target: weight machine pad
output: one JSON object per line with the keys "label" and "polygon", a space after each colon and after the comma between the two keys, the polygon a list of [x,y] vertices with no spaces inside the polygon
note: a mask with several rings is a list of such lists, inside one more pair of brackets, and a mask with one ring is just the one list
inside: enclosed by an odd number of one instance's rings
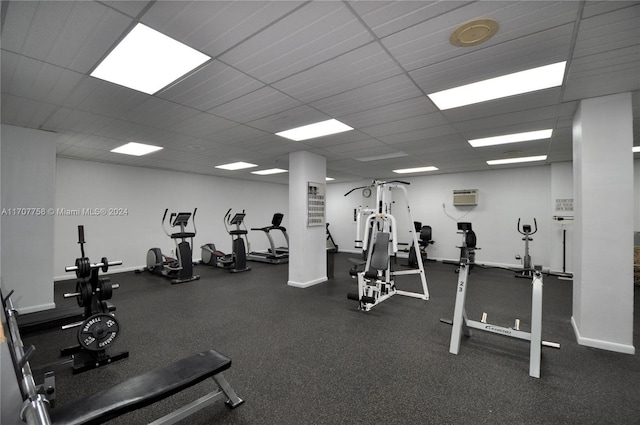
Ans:
{"label": "weight machine pad", "polygon": [[168,397],[226,370],[231,367],[231,359],[213,350],[209,350],[191,356],[132,378],[107,389],[93,394],[80,400],[51,409],[49,413],[53,424],[65,425],[100,424],[121,415],[149,405]]}

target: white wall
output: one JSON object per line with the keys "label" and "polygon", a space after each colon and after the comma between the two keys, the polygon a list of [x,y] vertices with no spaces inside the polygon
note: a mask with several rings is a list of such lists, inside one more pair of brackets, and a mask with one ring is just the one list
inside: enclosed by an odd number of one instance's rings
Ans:
{"label": "white wall", "polygon": [[53,288],[51,281],[53,262],[51,254],[53,249],[53,216],[48,211],[54,204],[55,159],[57,134],[12,126],[2,125],[2,143],[1,150],[2,170],[2,194],[1,201],[3,212],[1,220],[3,229],[1,241],[2,249],[2,284],[4,293],[15,290],[12,298],[19,311],[23,313],[53,308]]}
{"label": "white wall", "polygon": [[[161,227],[162,214],[167,207],[170,211],[191,211],[198,207],[196,218],[197,233],[194,243],[194,259],[200,259],[200,246],[206,243],[215,243],[217,248],[225,252],[231,252],[231,237],[226,233],[223,223],[223,215],[230,207],[235,211],[246,210],[245,222],[248,228],[269,226],[274,212],[286,213],[282,225],[287,227],[288,195],[286,185],[244,181],[210,176],[58,158],[56,178],[56,201],[54,265],[54,275],[57,279],[71,277],[64,270],[65,265],[72,265],[80,253],[77,241],[77,225],[84,224],[86,237],[85,254],[95,263],[105,256],[110,260],[122,260],[124,265],[112,271],[131,270],[145,266],[147,249],[158,246],[166,255],[176,248],[173,241],[165,235]],[[123,215],[67,216],[61,213],[61,209],[75,210],[84,208],[91,209],[98,208],[124,210]],[[249,237],[252,250],[266,250],[269,242],[263,232],[249,231]]]}
{"label": "white wall", "polygon": [[[400,179],[412,183],[407,187],[413,220],[432,226],[435,244],[428,248],[429,257],[435,259],[458,260],[461,237],[457,232],[456,221],[471,221],[481,250],[476,253],[476,262],[481,263],[510,266],[521,265],[515,258],[516,254],[523,255],[524,243],[516,228],[519,216],[526,223],[532,224],[536,217],[539,230],[530,246],[530,253],[534,264],[541,264],[548,268],[550,264],[550,229],[552,221],[551,198],[551,175],[549,166],[535,166],[526,168],[415,177]],[[353,209],[360,205],[373,207],[374,197],[367,199],[362,197],[361,191],[357,191],[344,198],[344,194],[352,188],[370,183],[370,181],[329,185],[327,198],[328,212],[327,216],[332,234],[342,251],[354,250],[355,224],[353,220]],[[453,189],[479,189],[479,204],[475,207],[453,207],[452,202]],[[409,225],[403,204],[398,202],[393,211],[398,220],[399,242],[409,242]]]}
{"label": "white wall", "polygon": [[634,160],[634,204],[635,208],[634,215],[634,229],[636,232],[640,232],[640,158]]}

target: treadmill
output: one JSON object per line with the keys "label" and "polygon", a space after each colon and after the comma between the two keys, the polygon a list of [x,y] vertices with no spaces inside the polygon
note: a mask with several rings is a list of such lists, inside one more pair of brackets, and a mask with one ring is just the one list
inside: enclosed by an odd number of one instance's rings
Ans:
{"label": "treadmill", "polygon": [[[285,227],[281,226],[281,223],[284,215],[281,213],[275,213],[272,219],[271,226],[259,228],[251,228],[252,231],[261,231],[265,233],[268,239],[270,247],[267,252],[251,252],[247,254],[247,260],[277,264],[288,263],[289,259],[289,244],[288,235]],[[282,232],[286,242],[287,247],[280,247],[276,248],[273,238],[270,232],[275,230]]]}

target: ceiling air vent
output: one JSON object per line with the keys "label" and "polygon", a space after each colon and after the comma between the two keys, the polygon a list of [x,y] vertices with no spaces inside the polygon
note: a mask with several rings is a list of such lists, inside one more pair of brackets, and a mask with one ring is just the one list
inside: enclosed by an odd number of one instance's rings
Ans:
{"label": "ceiling air vent", "polygon": [[465,190],[453,190],[453,206],[474,206],[478,204],[478,189],[467,189]]}

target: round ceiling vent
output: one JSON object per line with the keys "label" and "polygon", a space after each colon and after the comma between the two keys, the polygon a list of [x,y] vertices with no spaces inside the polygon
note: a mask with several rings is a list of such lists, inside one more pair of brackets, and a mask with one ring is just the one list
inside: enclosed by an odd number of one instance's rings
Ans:
{"label": "round ceiling vent", "polygon": [[477,45],[487,40],[497,33],[499,26],[498,22],[491,19],[479,19],[464,24],[457,28],[450,36],[450,43],[455,46],[468,47]]}

